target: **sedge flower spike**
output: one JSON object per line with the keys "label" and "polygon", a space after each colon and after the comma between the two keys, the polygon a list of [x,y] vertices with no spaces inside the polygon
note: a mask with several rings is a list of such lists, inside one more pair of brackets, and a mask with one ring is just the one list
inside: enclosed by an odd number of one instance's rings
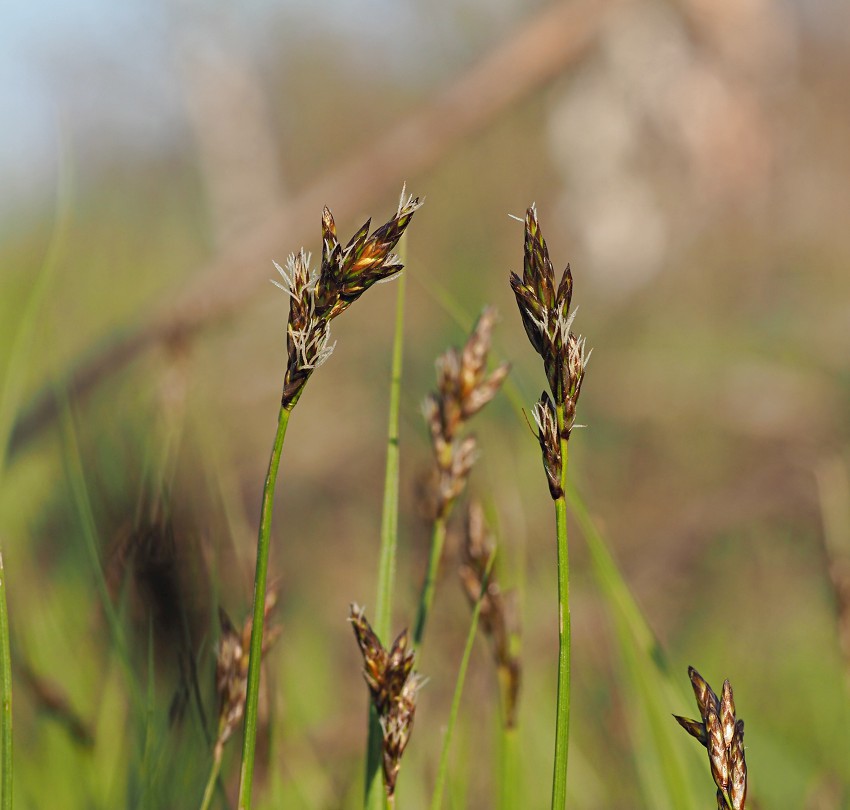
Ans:
{"label": "sedge flower spike", "polygon": [[747,770],[744,748],[744,721],[737,718],[732,688],[729,679],[725,680],[719,697],[695,668],[689,667],[689,675],[702,720],[694,720],[674,715],[678,723],[707,749],[712,777],[716,786],[716,797],[719,810],[744,810],[747,796]]}
{"label": "sedge flower spike", "polygon": [[565,415],[564,431],[567,439],[574,423],[576,407],[590,353],[585,351],[585,338],[574,335],[571,329],[575,316],[575,311],[570,312],[573,284],[570,264],[567,265],[556,288],[554,268],[538,221],[536,209],[534,204],[527,209],[525,221],[524,260],[523,276],[511,272],[510,283],[515,295],[525,331],[535,351],[541,355],[555,406],[564,407]]}
{"label": "sedge flower spike", "polygon": [[313,371],[329,358],[335,346],[330,340],[330,321],[342,313],[372,285],[395,278],[404,268],[398,257],[393,251],[422,202],[413,196],[406,196],[403,188],[396,214],[370,234],[371,220],[367,220],[343,248],[338,239],[333,215],[326,206],[322,211],[322,259],[319,269],[310,269],[311,256],[303,250],[289,257],[284,268],[274,263],[283,281],[271,281],[289,295],[290,308],[287,326],[287,367],[283,383],[282,406],[288,409],[293,408]]}
{"label": "sedge flower spike", "polygon": [[414,655],[407,629],[401,632],[389,649],[385,648],[365,617],[363,608],[352,603],[349,616],[363,659],[363,676],[367,686],[382,729],[382,765],[387,798],[392,799],[394,795],[402,757],[410,739],[415,714],[417,693],[422,684],[422,678],[413,670]]}

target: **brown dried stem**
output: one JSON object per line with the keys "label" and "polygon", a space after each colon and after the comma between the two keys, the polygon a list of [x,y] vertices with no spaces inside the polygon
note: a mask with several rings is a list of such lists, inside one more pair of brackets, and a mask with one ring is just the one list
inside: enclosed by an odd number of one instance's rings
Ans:
{"label": "brown dried stem", "polygon": [[265,274],[258,270],[285,245],[304,242],[312,228],[312,213],[333,198],[338,216],[349,218],[391,192],[401,177],[414,177],[440,161],[460,141],[485,127],[498,115],[576,62],[584,53],[616,1],[572,0],[547,6],[506,41],[496,46],[466,73],[394,127],[368,142],[366,147],[310,185],[306,191],[277,208],[223,248],[219,255],[202,267],[180,293],[170,296],[167,304],[140,323],[102,343],[104,347],[84,354],[57,386],[54,380],[33,399],[17,422],[10,443],[10,453],[16,452],[53,421],[61,406],[55,390],[63,390],[72,401],[85,396],[103,380],[121,370],[146,351],[194,336],[199,330],[240,312],[265,283]]}

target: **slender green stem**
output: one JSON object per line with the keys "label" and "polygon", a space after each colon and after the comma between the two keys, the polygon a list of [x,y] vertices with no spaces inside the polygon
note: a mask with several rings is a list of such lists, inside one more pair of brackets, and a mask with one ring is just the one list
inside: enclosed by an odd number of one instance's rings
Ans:
{"label": "slender green stem", "polygon": [[444,736],[437,777],[431,804],[431,810],[437,810],[441,807],[443,794],[447,777],[451,742],[458,715],[466,675],[477,631],[481,609],[495,555],[491,554],[482,582],[480,593],[475,605],[466,642],[457,677],[449,718]]}
{"label": "slender green stem", "polygon": [[374,629],[378,636],[386,642],[391,632],[392,600],[396,565],[398,525],[399,467],[400,462],[399,445],[399,425],[403,355],[404,308],[406,277],[404,273],[398,280],[395,327],[392,357],[387,450],[381,532],[378,585]]}
{"label": "slender green stem", "polygon": [[258,540],[253,602],[253,621],[251,635],[242,755],[242,763],[238,804],[239,810],[250,810],[258,719],[258,706],[266,590],[274,493],[279,464],[286,431],[293,403],[288,407],[280,407],[278,425],[263,493]]}
{"label": "slender green stem", "polygon": [[[374,628],[378,636],[386,642],[391,635],[392,601],[396,564],[398,531],[399,463],[399,425],[403,355],[404,309],[406,279],[404,273],[398,280],[395,327],[392,353],[387,453],[382,516],[378,582]],[[381,763],[382,759],[383,734],[376,711],[370,702],[367,741],[365,791],[365,807],[371,810],[382,810],[386,805],[386,795],[383,784]],[[404,238],[399,246],[399,253],[405,261]]]}
{"label": "slender green stem", "polygon": [[5,571],[1,551],[0,554],[0,697],[2,704],[0,711],[0,809],[11,810],[12,806],[13,771],[12,752],[12,685],[10,643],[10,637],[6,594],[7,588]]}
{"label": "slender green stem", "polygon": [[502,721],[500,730],[498,788],[498,810],[513,810],[520,806],[518,779],[518,733],[516,727],[509,727]]}
{"label": "slender green stem", "polygon": [[420,598],[415,625],[413,639],[414,647],[419,647],[423,641],[425,627],[433,601],[436,582],[446,534],[446,517],[440,516],[435,519],[433,526],[429,561]]}
{"label": "slender green stem", "polygon": [[551,810],[562,810],[566,804],[570,699],[570,647],[571,639],[569,597],[569,569],[566,512],[566,490],[568,447],[564,429],[565,418],[563,405],[558,405],[557,416],[561,455],[561,496],[555,500],[557,548],[559,627],[559,644],[555,751]]}
{"label": "slender green stem", "polygon": [[200,807],[200,810],[208,810],[213,797],[221,768],[222,758],[222,748],[217,745],[215,749],[213,761],[209,777],[205,789]]}

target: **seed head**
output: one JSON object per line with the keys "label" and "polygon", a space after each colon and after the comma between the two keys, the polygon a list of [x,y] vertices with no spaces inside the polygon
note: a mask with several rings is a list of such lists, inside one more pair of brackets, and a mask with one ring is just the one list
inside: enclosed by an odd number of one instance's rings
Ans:
{"label": "seed head", "polygon": [[503,364],[487,374],[487,360],[491,344],[492,329],[496,319],[496,310],[488,306],[482,313],[463,349],[451,348],[436,361],[438,390],[428,395],[423,406],[423,413],[431,435],[438,480],[435,509],[438,516],[445,517],[456,499],[462,494],[471,468],[477,456],[476,444],[472,435],[460,439],[458,434],[467,421],[485,406],[497,393],[509,371],[509,364]]}
{"label": "seed head", "polygon": [[561,452],[556,410],[554,404],[545,390],[531,412],[538,429],[537,437],[542,451],[543,462],[551,497],[555,500],[564,495],[561,480]]}
{"label": "seed head", "polygon": [[340,314],[375,283],[391,279],[399,274],[403,268],[398,256],[392,252],[409,224],[414,213],[422,204],[418,197],[406,196],[403,188],[396,215],[369,235],[371,219],[366,221],[343,248],[338,240],[332,212],[325,206],[322,220],[323,240],[322,263],[317,287],[318,311],[321,317],[331,319]]}
{"label": "seed head", "polygon": [[736,718],[734,700],[731,683],[725,680],[720,699],[709,685],[694,668],[690,666],[689,673],[702,721],[691,720],[674,715],[681,726],[707,748],[712,776],[717,787],[718,808],[725,810],[744,810],[747,791],[747,772],[743,742],[744,721]]}
{"label": "seed head", "polygon": [[[220,758],[225,744],[241,721],[244,712],[246,697],[250,640],[253,621],[250,616],[241,630],[237,630],[223,609],[219,609],[219,616],[221,635],[217,648],[216,665],[216,689],[219,700],[219,727],[214,754],[216,759]],[[280,627],[265,627],[262,645],[263,657],[280,634]],[[277,597],[275,592],[270,590],[266,595],[264,610],[266,618],[276,603]]]}
{"label": "seed head", "polygon": [[373,284],[394,277],[402,270],[402,265],[392,250],[400,239],[421,202],[418,198],[405,197],[404,189],[397,212],[388,222],[369,235],[370,220],[366,222],[343,249],[338,240],[333,216],[326,206],[323,211],[322,222],[323,243],[321,267],[317,270],[310,269],[310,255],[303,250],[290,256],[284,268],[274,263],[284,281],[272,281],[290,296],[290,308],[287,330],[287,368],[283,384],[282,405],[290,409],[297,402],[310,375],[330,357],[335,345],[330,342],[329,322],[342,312]]}
{"label": "seed head", "polygon": [[524,328],[533,347],[542,357],[552,395],[557,406],[565,406],[565,438],[569,438],[586,366],[590,353],[585,351],[585,339],[570,332],[576,311],[570,312],[573,281],[569,264],[567,264],[556,290],[554,269],[539,224],[535,207],[531,205],[527,211],[525,221],[524,266],[522,279],[515,272],[510,275],[510,283],[516,298]]}
{"label": "seed head", "polygon": [[410,649],[407,629],[401,632],[390,649],[386,650],[366,619],[362,608],[352,603],[349,616],[364,662],[363,675],[367,685],[383,731],[383,764],[384,780],[388,797],[393,797],[402,756],[410,738],[416,705],[416,694],[422,683],[421,678],[413,671],[414,651]]}

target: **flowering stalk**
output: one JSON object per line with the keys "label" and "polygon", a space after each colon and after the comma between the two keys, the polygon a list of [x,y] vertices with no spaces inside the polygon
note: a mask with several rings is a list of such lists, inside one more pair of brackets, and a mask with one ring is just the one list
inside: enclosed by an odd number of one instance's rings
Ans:
{"label": "flowering stalk", "polygon": [[487,307],[482,313],[462,350],[451,348],[437,359],[438,390],[427,397],[423,409],[431,437],[436,471],[436,480],[433,502],[428,505],[433,516],[431,545],[428,565],[423,583],[413,634],[414,645],[419,648],[423,639],[426,623],[432,606],[440,561],[446,536],[447,521],[454,504],[464,491],[467,480],[477,456],[476,439],[471,435],[461,437],[459,433],[469,420],[494,398],[509,372],[509,364],[502,364],[488,374],[487,365],[493,327],[497,317],[495,308]]}
{"label": "flowering stalk", "polygon": [[264,609],[274,491],[283,444],[290,416],[311,374],[330,357],[335,344],[330,343],[330,321],[344,311],[373,284],[395,277],[402,269],[402,263],[392,251],[409,224],[414,213],[421,204],[418,198],[406,197],[403,189],[396,214],[386,223],[370,234],[370,221],[365,222],[344,248],[338,240],[333,216],[327,207],[323,210],[322,225],[323,242],[321,266],[317,271],[310,268],[310,256],[303,250],[290,256],[285,267],[276,266],[284,282],[273,282],[288,294],[290,307],[287,328],[287,366],[284,378],[278,424],[263,493],[258,540],[253,603],[253,613],[248,670],[242,762],[238,806],[239,810],[250,809],[257,730],[260,665],[263,642]]}
{"label": "flowering stalk", "polygon": [[548,486],[555,505],[558,574],[559,642],[555,750],[551,810],[561,810],[566,804],[570,698],[570,649],[569,568],[565,500],[568,440],[573,427],[587,359],[584,339],[572,333],[571,328],[575,315],[570,309],[573,282],[570,266],[566,267],[556,290],[554,269],[537,218],[536,208],[532,205],[527,211],[525,221],[524,260],[523,277],[511,273],[510,284],[516,297],[523,325],[531,344],[542,358],[552,397],[545,390],[533,410]]}

